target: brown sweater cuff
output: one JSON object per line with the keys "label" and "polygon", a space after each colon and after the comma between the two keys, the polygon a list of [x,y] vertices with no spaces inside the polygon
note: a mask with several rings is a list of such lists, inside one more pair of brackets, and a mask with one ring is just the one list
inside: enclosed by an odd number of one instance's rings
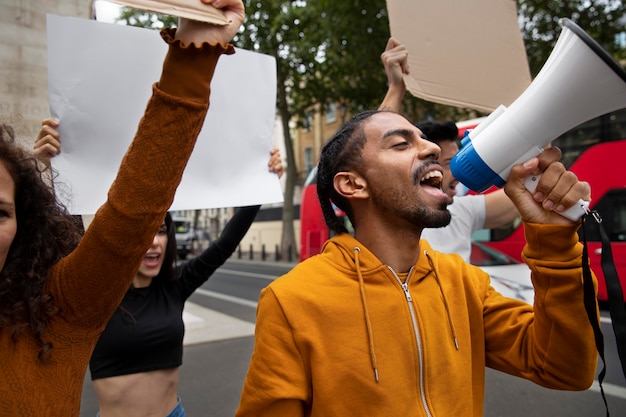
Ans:
{"label": "brown sweater cuff", "polygon": [[180,40],[175,38],[176,28],[167,28],[160,31],[162,39],[170,46],[164,61],[161,77],[158,85],[159,89],[171,95],[184,98],[199,103],[209,103],[210,85],[219,56],[223,54],[232,54],[236,51],[231,44],[225,45],[204,43],[198,48],[194,44],[186,45]]}

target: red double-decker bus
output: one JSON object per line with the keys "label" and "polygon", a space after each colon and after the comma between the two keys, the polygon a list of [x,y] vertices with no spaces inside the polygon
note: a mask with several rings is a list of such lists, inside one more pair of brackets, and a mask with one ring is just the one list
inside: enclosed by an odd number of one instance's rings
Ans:
{"label": "red double-decker bus", "polygon": [[[559,147],[563,153],[562,160],[565,166],[577,175],[579,179],[590,183],[592,191],[592,199],[589,209],[598,211],[603,220],[603,226],[610,238],[613,257],[622,288],[626,290],[626,169],[623,164],[626,153],[626,108],[588,121],[567,132],[552,142],[553,146]],[[301,230],[301,239],[300,261],[320,252],[323,244],[329,237],[329,231],[325,224],[317,197],[316,184],[316,169],[313,169],[307,179],[303,190],[300,210]],[[521,253],[525,242],[523,228],[518,220],[508,227],[500,229],[487,229],[475,232],[472,239],[479,241],[521,261]],[[599,301],[607,301],[607,292],[603,274],[600,264],[602,249],[601,240],[596,228],[590,228],[587,238],[590,264],[599,281],[598,296]],[[466,130],[476,127],[482,118],[457,123],[460,139],[464,136]]]}

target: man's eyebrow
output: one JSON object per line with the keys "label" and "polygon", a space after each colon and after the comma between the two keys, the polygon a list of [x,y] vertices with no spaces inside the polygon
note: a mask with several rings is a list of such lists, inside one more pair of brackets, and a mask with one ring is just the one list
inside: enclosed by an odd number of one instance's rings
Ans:
{"label": "man's eyebrow", "polygon": [[382,137],[383,139],[387,139],[393,136],[400,136],[404,137],[408,139],[414,139],[416,135],[414,131],[413,130],[405,129],[396,129],[385,132]]}

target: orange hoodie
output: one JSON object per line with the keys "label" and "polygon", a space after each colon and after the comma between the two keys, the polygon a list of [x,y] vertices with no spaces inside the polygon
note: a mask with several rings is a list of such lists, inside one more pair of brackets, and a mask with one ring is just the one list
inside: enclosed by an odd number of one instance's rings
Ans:
{"label": "orange hoodie", "polygon": [[37,358],[39,348],[32,337],[25,332],[14,342],[9,331],[0,328],[0,416],[78,416],[84,377],[90,356],[97,339],[127,290],[171,203],[185,167],[203,123],[208,107],[211,77],[220,54],[235,52],[231,45],[226,49],[221,46],[186,47],[173,38],[173,30],[164,30],[161,35],[170,45],[159,84],[154,85],[153,94],[138,128],[137,134],[122,162],[116,179],[109,192],[107,201],[99,210],[75,251],[57,263],[51,270],[48,285],[60,311],[47,326],[43,339],[52,342],[51,361],[42,364]]}
{"label": "orange hoodie", "polygon": [[302,263],[262,291],[257,312],[255,346],[236,417],[320,416],[483,416],[485,366],[526,378],[546,387],[569,390],[584,390],[592,384],[596,370],[597,354],[592,330],[584,308],[581,272],[582,250],[576,233],[577,225],[567,226],[525,224],[528,244],[522,254],[532,271],[535,294],[534,307],[521,301],[503,297],[490,286],[489,276],[477,267],[467,264],[458,255],[446,255],[432,250],[425,240],[421,241],[421,255],[409,274],[397,274],[348,234],[337,235],[327,242],[322,253]]}

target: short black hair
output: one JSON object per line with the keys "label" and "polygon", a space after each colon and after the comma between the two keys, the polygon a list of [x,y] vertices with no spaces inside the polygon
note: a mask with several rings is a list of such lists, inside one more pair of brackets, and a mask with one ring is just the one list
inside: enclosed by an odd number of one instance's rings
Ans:
{"label": "short black hair", "polygon": [[317,193],[325,221],[329,229],[337,233],[346,233],[347,229],[342,221],[338,219],[334,209],[333,203],[340,209],[344,211],[354,226],[354,220],[352,210],[348,201],[337,192],[334,187],[334,177],[339,172],[356,167],[360,163],[362,156],[362,150],[366,141],[363,125],[373,115],[388,110],[368,110],[355,115],[342,125],[332,138],[327,141],[320,152],[317,175]]}
{"label": "short black hair", "polygon": [[451,121],[445,121],[439,122],[427,120],[415,123],[415,126],[423,132],[428,140],[437,144],[442,141],[450,140],[455,141],[458,139],[458,129],[455,123]]}

